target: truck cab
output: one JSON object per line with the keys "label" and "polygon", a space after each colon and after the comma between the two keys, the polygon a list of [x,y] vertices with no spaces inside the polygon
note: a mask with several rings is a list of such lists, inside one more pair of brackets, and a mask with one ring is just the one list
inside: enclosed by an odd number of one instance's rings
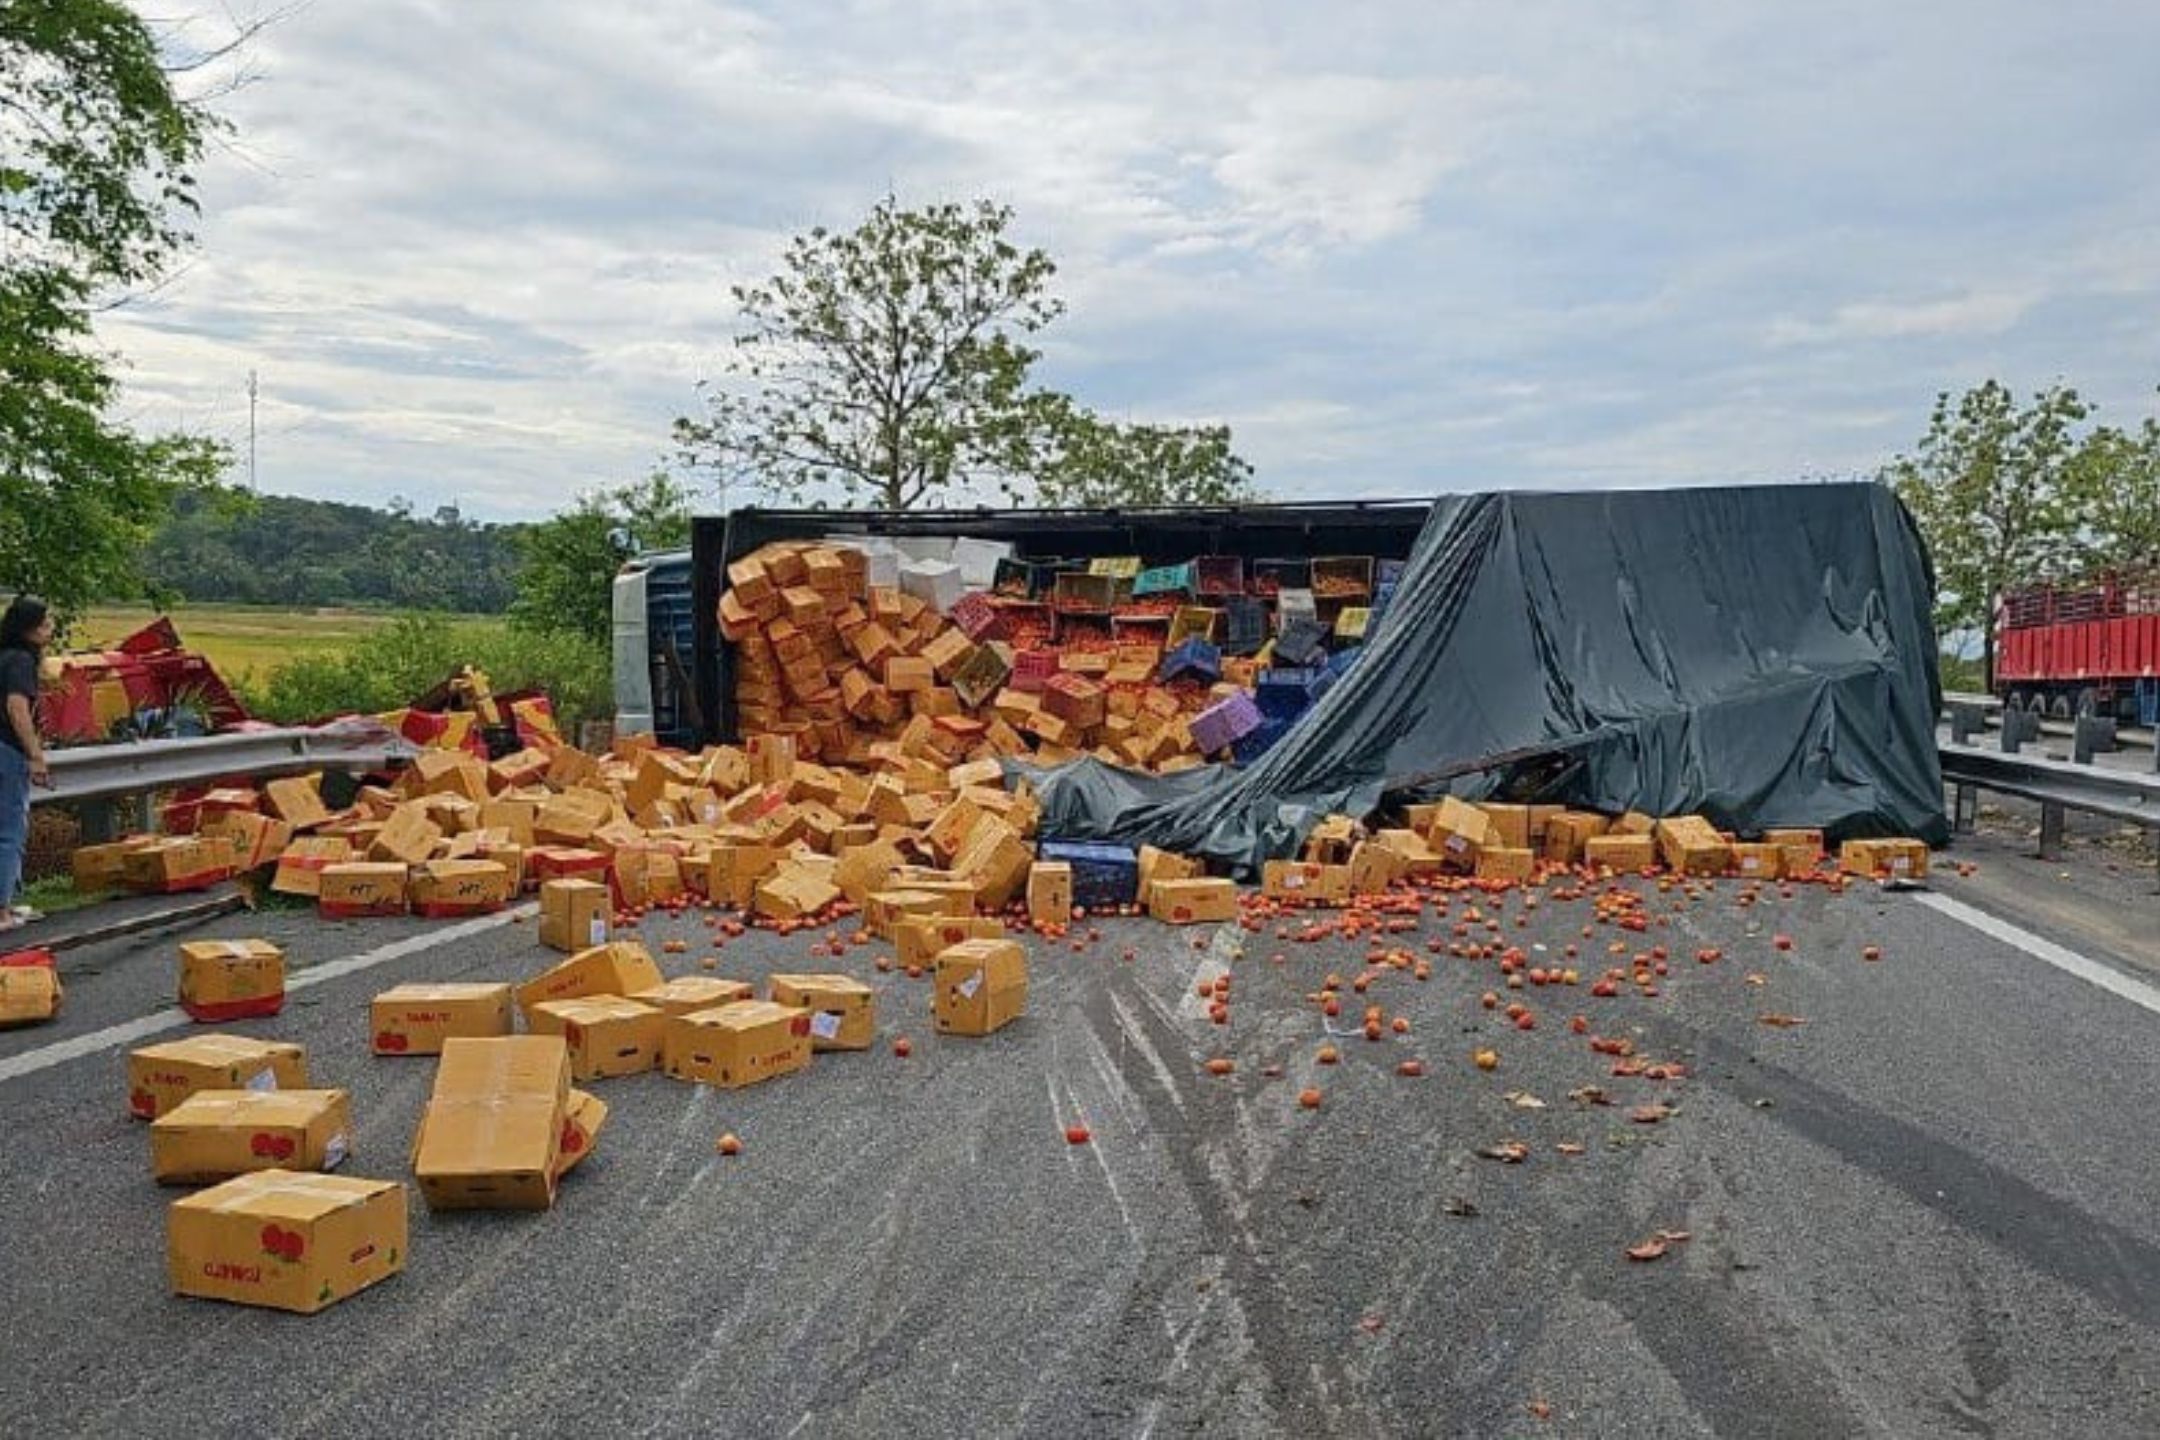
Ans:
{"label": "truck cab", "polygon": [[624,564],[614,580],[612,665],[616,735],[654,734],[665,745],[695,749],[699,743],[700,724],[691,676],[695,641],[692,594],[692,555],[687,549],[640,556]]}

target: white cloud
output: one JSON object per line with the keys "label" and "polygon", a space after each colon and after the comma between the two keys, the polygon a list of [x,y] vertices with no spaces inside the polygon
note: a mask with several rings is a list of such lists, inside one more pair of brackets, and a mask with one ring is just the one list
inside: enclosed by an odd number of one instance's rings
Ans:
{"label": "white cloud", "polygon": [[372,0],[302,7],[256,44],[257,82],[226,102],[237,136],[204,167],[202,250],[175,284],[106,318],[104,336],[129,357],[129,405],[145,421],[241,433],[248,368],[261,371],[264,482],[272,488],[532,515],[651,464],[728,334],[727,285],[766,274],[790,232],[850,222],[889,188],[910,201],[992,194],[1015,205],[1024,239],[1053,251],[1071,314],[1045,337],[1047,378],[1124,417],[1231,421],[1266,487],[1281,495],[1783,477],[1867,469],[1918,432],[1932,393],[1995,373],[2025,389],[2062,374],[2123,418],[2148,402],[2159,328],[2160,102],[2147,74],[2160,14],[2091,0],[2040,10],[2002,0],[1768,9],[1627,0],[1598,14],[1474,3],[1057,5],[1035,0],[855,0],[815,7],[661,0],[635,5]]}

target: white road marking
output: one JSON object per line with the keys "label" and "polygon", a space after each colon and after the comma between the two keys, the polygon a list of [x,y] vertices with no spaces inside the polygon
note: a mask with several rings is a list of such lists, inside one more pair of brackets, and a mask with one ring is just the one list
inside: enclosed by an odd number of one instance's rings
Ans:
{"label": "white road marking", "polygon": [[1177,1012],[1180,1019],[1189,1020],[1204,1018],[1213,1001],[1199,995],[1199,987],[1204,982],[1211,985],[1216,978],[1230,971],[1232,958],[1241,947],[1244,930],[1236,923],[1226,923],[1219,926],[1211,937],[1207,949],[1202,953],[1182,994]]}
{"label": "white road marking", "polygon": [[2038,935],[1937,892],[1915,892],[1912,897],[1915,902],[1957,920],[2072,975],[2160,1015],[2160,990]]}
{"label": "white road marking", "polygon": [[[537,912],[537,906],[529,904],[441,929],[429,931],[296,972],[286,982],[288,994],[496,929]],[[192,1022],[179,1008],[171,1007],[119,1024],[0,1059],[0,1084],[86,1056],[116,1048]]]}

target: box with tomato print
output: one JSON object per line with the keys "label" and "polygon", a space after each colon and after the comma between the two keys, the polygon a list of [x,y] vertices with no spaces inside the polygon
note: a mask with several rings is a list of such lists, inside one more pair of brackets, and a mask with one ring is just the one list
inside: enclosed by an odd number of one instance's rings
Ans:
{"label": "box with tomato print", "polygon": [[583,1081],[640,1073],[655,1068],[666,1016],[662,1010],[619,995],[598,995],[539,1002],[527,1012],[533,1033],[561,1035],[568,1050],[572,1080]]}
{"label": "box with tomato print", "polygon": [[139,1118],[155,1120],[201,1090],[273,1090],[303,1088],[309,1083],[305,1050],[300,1045],[231,1035],[209,1034],[143,1047],[130,1053],[127,1066],[129,1112]]}
{"label": "box with tomato print", "polygon": [[809,1010],[749,999],[667,1019],[662,1050],[662,1068],[673,1078],[725,1088],[737,1088],[797,1071],[809,1065],[812,1054],[812,1018]]}
{"label": "box with tomato print", "polygon": [[501,983],[405,983],[377,995],[371,1003],[370,1024],[373,1052],[380,1055],[439,1055],[445,1040],[454,1037],[479,1038],[508,1035],[515,1031],[511,986]]}
{"label": "box with tomato print", "polygon": [[395,1182],[296,1172],[274,1168],[247,1173],[173,1203],[168,1217],[168,1271],[173,1293],[311,1314],[403,1270],[409,1241],[406,1188]]}
{"label": "box with tomato print", "polygon": [[253,1171],[277,1168],[313,1171],[334,1170],[349,1154],[352,1130],[348,1093],[340,1089],[264,1091],[214,1090],[197,1092],[156,1120],[151,1129],[153,1177],[161,1184],[208,1184]]}
{"label": "box with tomato print", "polygon": [[284,952],[277,946],[261,939],[185,942],[180,947],[179,1003],[182,1009],[196,1022],[221,1023],[237,1019],[276,1015],[283,1007],[285,992]]}

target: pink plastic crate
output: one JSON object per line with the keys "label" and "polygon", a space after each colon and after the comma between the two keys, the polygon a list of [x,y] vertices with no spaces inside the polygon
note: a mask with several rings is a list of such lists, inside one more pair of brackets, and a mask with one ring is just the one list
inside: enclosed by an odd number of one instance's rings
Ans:
{"label": "pink plastic crate", "polygon": [[1212,753],[1229,747],[1236,741],[1260,727],[1263,717],[1251,695],[1240,691],[1193,715],[1187,723],[1196,745],[1204,753]]}
{"label": "pink plastic crate", "polygon": [[948,611],[948,618],[972,640],[979,642],[1003,636],[1002,615],[989,597],[981,592],[970,592],[962,595]]}
{"label": "pink plastic crate", "polygon": [[1058,652],[1049,650],[1030,650],[1016,653],[1010,683],[1014,689],[1030,693],[1040,693],[1052,677],[1059,673],[1060,663]]}

